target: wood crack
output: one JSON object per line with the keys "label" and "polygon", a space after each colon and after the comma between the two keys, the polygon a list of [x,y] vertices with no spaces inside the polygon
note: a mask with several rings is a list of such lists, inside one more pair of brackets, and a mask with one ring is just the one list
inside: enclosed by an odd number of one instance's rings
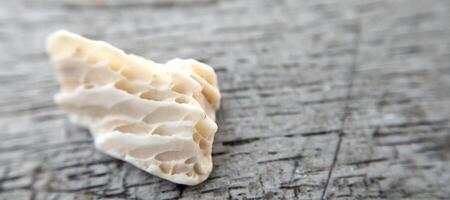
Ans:
{"label": "wood crack", "polygon": [[341,147],[341,144],[343,140],[344,134],[345,136],[344,130],[346,121],[350,114],[350,101],[349,103],[351,97],[356,74],[357,67],[358,63],[358,58],[360,42],[361,32],[361,25],[359,21],[355,18],[355,30],[354,49],[355,49],[351,67],[349,73],[349,81],[344,110],[343,117],[342,115],[341,122],[342,126],[340,131],[338,134],[338,139],[336,147],[333,155],[333,159],[328,172],[327,177],[324,188],[321,195],[322,200],[326,199],[326,193],[338,158]]}

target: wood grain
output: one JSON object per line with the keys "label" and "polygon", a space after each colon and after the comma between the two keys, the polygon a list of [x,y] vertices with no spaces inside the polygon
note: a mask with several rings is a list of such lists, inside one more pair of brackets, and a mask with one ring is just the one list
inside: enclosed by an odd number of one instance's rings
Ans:
{"label": "wood grain", "polygon": [[[248,0],[169,0],[133,1],[40,0],[1,1],[0,12],[0,125],[0,199],[204,199],[447,199],[450,194],[450,3],[445,1],[394,0],[340,1],[319,0],[311,1],[287,0],[274,1]],[[213,66],[218,74],[223,99],[218,118],[219,130],[215,139],[213,156],[214,170],[209,179],[198,186],[190,187],[174,184],[145,173],[130,165],[110,158],[95,149],[88,131],[69,122],[63,112],[54,104],[52,97],[59,90],[56,78],[45,53],[44,42],[47,34],[62,28],[96,39],[104,40],[127,51],[161,62],[177,57],[198,59]]]}

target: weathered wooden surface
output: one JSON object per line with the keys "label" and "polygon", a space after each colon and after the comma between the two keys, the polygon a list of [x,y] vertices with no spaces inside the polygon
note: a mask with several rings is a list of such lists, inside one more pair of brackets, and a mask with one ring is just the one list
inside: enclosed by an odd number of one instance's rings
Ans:
{"label": "weathered wooden surface", "polygon": [[[179,199],[357,199],[447,199],[450,194],[450,1],[372,0],[368,1],[290,0],[279,1],[241,0],[222,1],[214,0],[100,1],[15,0],[0,2],[0,128],[0,199]],[[105,40],[127,51],[161,62],[177,57],[198,59],[216,67],[223,96],[223,104],[218,116],[219,131],[215,140],[213,157],[215,168],[208,181],[194,187],[180,186],[147,174],[128,164],[115,160],[96,151],[88,131],[72,125],[51,99],[59,88],[44,50],[44,39],[47,34],[62,27],[92,38]]]}

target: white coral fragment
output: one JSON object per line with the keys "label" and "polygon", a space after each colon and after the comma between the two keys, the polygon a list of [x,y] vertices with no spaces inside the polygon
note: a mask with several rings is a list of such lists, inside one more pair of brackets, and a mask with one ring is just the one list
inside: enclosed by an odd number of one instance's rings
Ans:
{"label": "white coral fragment", "polygon": [[66,113],[76,122],[89,128],[95,140],[96,147],[107,154],[130,163],[147,172],[176,183],[194,185],[204,181],[209,175],[212,169],[211,150],[214,136],[217,130],[217,126],[215,122],[215,112],[220,106],[220,95],[214,70],[209,66],[191,59],[187,60],[175,59],[163,64],[159,64],[134,55],[127,54],[120,50],[104,42],[90,40],[66,31],[59,31],[49,36],[47,47],[50,58],[56,68],[62,91],[55,96],[55,100]]}

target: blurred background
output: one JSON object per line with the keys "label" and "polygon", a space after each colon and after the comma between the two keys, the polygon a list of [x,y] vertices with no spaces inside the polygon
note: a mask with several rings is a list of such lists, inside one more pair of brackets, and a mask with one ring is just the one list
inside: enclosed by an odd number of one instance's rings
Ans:
{"label": "blurred background", "polygon": [[[450,1],[389,0],[345,1],[313,0],[148,0],[113,1],[105,0],[15,0],[0,2],[0,200],[39,199],[402,199],[447,199],[450,195]],[[59,29],[65,29],[92,39],[103,40],[128,52],[162,63],[174,58],[193,58],[212,66],[216,70],[223,98],[218,117],[219,128],[213,148],[214,171],[204,183],[191,187],[174,184],[146,173],[126,163],[111,158],[95,150],[88,131],[69,122],[66,115],[54,104],[52,97],[60,89],[45,51],[46,36]]]}

